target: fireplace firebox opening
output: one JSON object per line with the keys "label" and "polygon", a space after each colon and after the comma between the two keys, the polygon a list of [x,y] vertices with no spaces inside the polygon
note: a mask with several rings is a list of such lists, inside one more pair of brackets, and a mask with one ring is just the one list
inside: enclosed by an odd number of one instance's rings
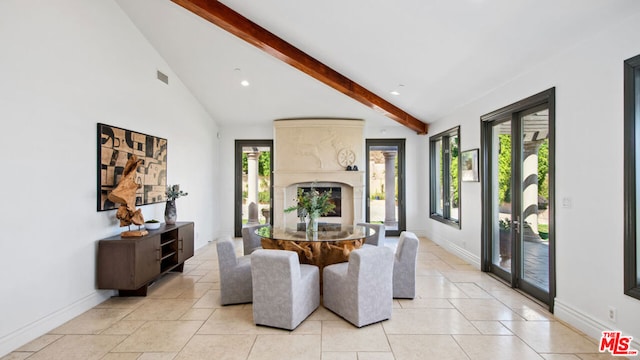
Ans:
{"label": "fireplace firebox opening", "polygon": [[[327,214],[322,217],[338,217],[338,218],[342,216],[341,207],[341,187],[314,187],[321,195],[325,193],[330,191],[331,193],[330,201],[335,205],[333,212]],[[304,194],[311,192],[311,187],[298,187],[299,191],[301,190]],[[302,217],[301,209],[298,209],[297,217]]]}

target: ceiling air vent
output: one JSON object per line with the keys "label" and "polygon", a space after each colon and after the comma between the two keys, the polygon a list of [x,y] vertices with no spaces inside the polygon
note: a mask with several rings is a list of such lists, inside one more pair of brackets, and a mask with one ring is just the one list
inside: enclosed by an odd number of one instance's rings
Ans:
{"label": "ceiling air vent", "polygon": [[158,69],[157,74],[157,79],[165,83],[166,84],[168,84],[168,76],[160,71]]}

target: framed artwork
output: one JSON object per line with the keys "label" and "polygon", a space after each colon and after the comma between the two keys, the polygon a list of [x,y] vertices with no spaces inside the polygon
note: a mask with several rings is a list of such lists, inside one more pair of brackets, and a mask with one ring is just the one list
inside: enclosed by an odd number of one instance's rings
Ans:
{"label": "framed artwork", "polygon": [[151,204],[165,201],[167,162],[167,140],[157,137],[104,124],[98,123],[97,129],[98,151],[98,161],[97,210],[102,211],[115,209],[119,206],[107,199],[108,194],[116,187],[121,178],[128,159],[134,154],[143,161],[136,171],[136,183],[143,185],[136,191],[136,206]]}
{"label": "framed artwork", "polygon": [[472,149],[461,153],[461,168],[462,173],[461,180],[467,182],[479,182],[479,168],[478,163],[479,149]]}

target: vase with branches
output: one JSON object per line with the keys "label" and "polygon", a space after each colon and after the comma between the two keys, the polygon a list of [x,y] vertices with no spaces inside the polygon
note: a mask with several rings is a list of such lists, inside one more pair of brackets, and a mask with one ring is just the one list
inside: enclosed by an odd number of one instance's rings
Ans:
{"label": "vase with branches", "polygon": [[311,186],[310,190],[305,192],[303,188],[298,188],[297,196],[294,200],[297,204],[284,209],[285,213],[296,211],[298,212],[298,217],[303,218],[307,217],[308,221],[307,230],[317,232],[318,228],[318,218],[333,212],[336,206],[331,199],[331,190],[322,192],[318,191],[315,186]]}
{"label": "vase with branches", "polygon": [[181,197],[189,195],[188,193],[181,190],[179,183],[174,185],[168,185],[165,194],[167,198],[165,210],[165,220],[166,224],[175,224],[177,217],[177,210],[175,204],[175,200]]}

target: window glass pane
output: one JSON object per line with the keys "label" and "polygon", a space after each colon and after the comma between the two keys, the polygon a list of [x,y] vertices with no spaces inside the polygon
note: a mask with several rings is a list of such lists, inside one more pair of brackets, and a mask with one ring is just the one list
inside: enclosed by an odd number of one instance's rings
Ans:
{"label": "window glass pane", "polygon": [[624,61],[624,148],[625,159],[624,178],[624,222],[625,226],[624,241],[624,282],[625,294],[640,300],[640,225],[640,178],[640,55],[631,58]]}
{"label": "window glass pane", "polygon": [[435,142],[435,170],[437,174],[435,187],[435,202],[436,206],[435,213],[443,217],[444,202],[443,195],[444,191],[443,184],[444,177],[443,160],[444,153],[443,150],[443,142],[441,138]]}
{"label": "window glass pane", "polygon": [[635,220],[636,228],[635,226],[636,237],[636,285],[640,285],[640,266],[637,265],[640,258],[640,245],[639,247],[637,239],[640,239],[640,226],[636,226],[640,223],[640,211],[638,211],[638,204],[640,204],[639,198],[640,194],[640,181],[637,180],[640,179],[640,141],[637,140],[640,139],[640,122],[636,117],[635,133],[635,137],[636,141],[635,146],[635,180],[636,178],[635,187],[636,195],[635,204],[636,210],[635,214],[636,222]]}
{"label": "window glass pane", "polygon": [[459,220],[459,186],[458,175],[459,165],[458,167],[459,159],[459,138],[457,134],[451,136],[449,139],[449,147],[450,151],[449,162],[449,186],[450,196],[449,207],[450,219]]}
{"label": "window glass pane", "polygon": [[430,138],[430,179],[431,217],[437,220],[459,228],[459,220],[460,216],[459,209],[460,202],[459,185],[459,127],[437,135]]}
{"label": "window glass pane", "polygon": [[640,267],[638,261],[640,258],[640,242],[637,240],[640,239],[640,228],[637,224],[640,224],[640,211],[638,211],[638,206],[640,203],[640,181],[638,181],[640,178],[640,103],[640,68],[636,68],[634,72],[634,79],[635,117],[635,169],[636,175],[635,177],[636,181],[635,185],[636,189],[636,196],[635,203],[636,211],[636,254],[635,258],[636,264],[636,285],[640,286]]}

